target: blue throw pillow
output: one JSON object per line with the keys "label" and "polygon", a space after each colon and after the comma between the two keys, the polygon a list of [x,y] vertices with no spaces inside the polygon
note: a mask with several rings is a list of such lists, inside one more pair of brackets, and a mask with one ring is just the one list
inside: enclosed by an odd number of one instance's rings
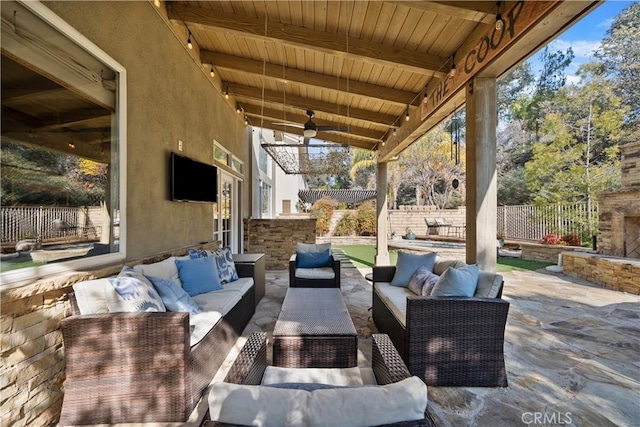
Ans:
{"label": "blue throw pillow", "polygon": [[327,250],[319,252],[296,252],[296,267],[301,268],[317,268],[331,266],[330,261],[331,257],[329,248]]}
{"label": "blue throw pillow", "polygon": [[479,273],[479,269],[477,265],[473,264],[458,269],[450,267],[442,274],[431,292],[431,296],[442,297],[446,297],[450,296],[457,297],[471,297],[474,295],[477,285]]}
{"label": "blue throw pillow", "polygon": [[206,258],[188,259],[184,260],[176,259],[176,265],[178,269],[179,277],[183,285],[183,289],[191,296],[222,289],[216,266],[215,258],[211,257],[204,257]]}
{"label": "blue throw pillow", "polygon": [[222,284],[235,281],[239,279],[233,258],[230,246],[213,250],[203,250],[189,249],[188,252],[190,258],[194,259],[208,257],[214,257],[217,264],[217,270]]}
{"label": "blue throw pillow", "polygon": [[414,293],[419,296],[429,296],[435,284],[438,280],[439,276],[435,275],[427,266],[420,266],[415,272],[411,278],[408,285],[408,289]]}
{"label": "blue throw pillow", "polygon": [[426,254],[415,254],[399,250],[396,265],[396,271],[390,285],[402,287],[408,287],[410,279],[419,267],[423,266],[430,271],[433,271],[437,254],[434,251]]}
{"label": "blue throw pillow", "polygon": [[168,279],[159,278],[151,276],[145,276],[151,281],[161,298],[167,309],[173,312],[186,312],[195,314],[203,311],[201,309],[197,304],[185,290],[173,281]]}

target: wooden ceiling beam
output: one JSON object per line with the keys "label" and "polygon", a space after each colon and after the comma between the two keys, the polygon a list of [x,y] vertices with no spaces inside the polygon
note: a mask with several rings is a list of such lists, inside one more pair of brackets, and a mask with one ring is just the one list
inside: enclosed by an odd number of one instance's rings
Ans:
{"label": "wooden ceiling beam", "polygon": [[[337,115],[346,118],[361,120],[371,122],[380,126],[389,126],[387,127],[399,126],[399,117],[393,115],[374,112],[357,108],[349,108],[347,116],[347,106],[339,106],[334,103],[325,102],[299,96],[287,94],[286,101],[288,106],[305,110],[309,109],[322,112],[328,115]],[[262,100],[262,90],[255,87],[229,83],[227,86],[231,94],[237,97],[243,97],[258,100]],[[272,103],[283,104],[283,94],[272,90],[264,90],[264,100]]]}
{"label": "wooden ceiling beam", "polygon": [[[371,150],[378,145],[378,141],[374,142],[369,140],[363,140],[351,137],[345,134],[340,134],[332,132],[321,132],[319,131],[316,137],[312,138],[324,141],[339,144],[348,144],[349,146]],[[282,125],[275,124],[275,122],[267,121],[262,124],[263,128],[279,131],[299,136],[303,136],[303,130],[301,129],[286,127]],[[260,123],[249,123],[253,126],[260,126]]]}
{"label": "wooden ceiling beam", "polygon": [[400,106],[412,105],[416,106],[420,105],[420,97],[412,92],[341,78],[335,76],[311,72],[293,68],[283,69],[281,65],[234,56],[210,51],[202,50],[200,54],[202,63],[211,63],[214,67],[223,69],[236,70],[277,80],[300,85],[345,92],[356,95],[394,104]]}
{"label": "wooden ceiling beam", "polygon": [[192,28],[196,27],[205,30],[218,29],[263,41],[266,37],[270,41],[296,47],[374,64],[385,65],[412,72],[427,75],[443,75],[441,69],[448,59],[429,54],[386,45],[343,35],[310,29],[294,25],[245,16],[176,3],[169,3],[168,15],[171,20],[185,23]]}
{"label": "wooden ceiling beam", "polygon": [[[308,116],[302,114],[290,113],[286,113],[286,121],[284,111],[268,108],[264,108],[251,104],[242,104],[242,108],[246,114],[259,119],[263,117],[266,121],[270,121],[275,123],[280,122],[289,122],[303,124],[308,120]],[[380,140],[386,133],[377,130],[364,128],[337,122],[324,120],[314,116],[313,121],[318,126],[336,126],[349,127],[349,134],[375,141]],[[286,127],[291,129],[291,126]]]}
{"label": "wooden ceiling beam", "polygon": [[[402,5],[414,9],[418,9],[427,12],[436,13],[475,22],[490,24],[495,23],[495,14],[498,10],[495,2],[491,2],[491,8],[486,7],[483,2],[470,2],[466,1],[456,2],[422,1],[392,1],[392,5]],[[489,12],[489,8],[493,10],[493,14]]]}

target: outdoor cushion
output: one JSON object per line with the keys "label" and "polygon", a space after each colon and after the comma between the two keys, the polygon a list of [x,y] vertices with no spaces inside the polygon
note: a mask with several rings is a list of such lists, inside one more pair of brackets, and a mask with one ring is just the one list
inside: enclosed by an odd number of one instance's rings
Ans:
{"label": "outdoor cushion", "polygon": [[415,254],[399,250],[397,258],[395,274],[391,282],[392,286],[408,287],[409,281],[417,269],[421,266],[425,266],[432,272],[437,255],[434,251],[426,254]]}
{"label": "outdoor cushion", "polygon": [[223,289],[217,271],[216,262],[213,257],[207,257],[203,258],[182,260],[175,260],[179,273],[180,280],[184,289],[189,295],[193,296],[208,292]]}
{"label": "outdoor cushion", "polygon": [[[267,366],[263,376],[261,384],[266,385],[286,383],[316,383],[329,384],[337,386],[355,386],[364,384],[362,369],[357,367],[347,368],[286,368],[271,366]],[[371,379],[367,372],[365,373],[367,381]],[[375,384],[375,379],[374,382],[366,382],[369,384]]]}
{"label": "outdoor cushion", "polygon": [[174,312],[180,312],[197,313],[202,312],[200,308],[186,291],[175,282],[168,279],[157,278],[152,276],[147,276],[160,296],[167,310]]}
{"label": "outdoor cushion", "polygon": [[478,297],[497,298],[498,295],[503,282],[503,277],[501,275],[483,271],[479,272],[477,287],[474,296]]}
{"label": "outdoor cushion", "polygon": [[[410,280],[408,285],[408,289],[418,296],[423,296],[426,291],[426,295],[430,295],[431,290],[437,281],[439,277],[432,272],[428,267],[424,266],[420,266],[414,273]],[[424,290],[425,285],[427,286],[427,290]]]}
{"label": "outdoor cushion", "polygon": [[134,277],[127,276],[109,277],[109,282],[116,291],[115,294],[106,293],[107,305],[110,313],[121,312],[165,312],[166,309],[160,297],[154,287],[146,282]]}
{"label": "outdoor cushion", "polygon": [[277,388],[268,386],[242,385],[219,382],[214,384],[208,398],[211,420],[242,425],[265,426],[271,425],[278,426],[368,426],[423,419],[428,402],[426,385],[416,376],[394,383],[382,386],[370,386],[324,389],[310,391]]}
{"label": "outdoor cushion", "polygon": [[203,311],[199,313],[192,313],[189,315],[190,337],[190,347],[192,347],[201,341],[214,326],[219,322],[222,317],[222,313],[215,311]]}
{"label": "outdoor cushion", "polygon": [[229,283],[238,280],[238,276],[234,261],[233,262],[232,252],[230,246],[213,250],[203,250],[189,249],[188,253],[190,258],[193,259],[209,257],[214,257],[216,264],[219,277],[222,284]]}
{"label": "outdoor cushion", "polygon": [[146,276],[150,276],[173,280],[181,286],[178,270],[175,261],[177,257],[171,257],[159,262],[148,264],[139,264],[134,266],[133,269],[141,273]]}
{"label": "outdoor cushion", "polygon": [[224,316],[240,301],[244,293],[236,290],[228,290],[223,288],[221,290],[203,293],[192,297],[195,302],[201,308],[203,312],[217,312]]}
{"label": "outdoor cushion", "polygon": [[474,264],[459,268],[449,268],[442,274],[431,292],[431,296],[440,297],[445,297],[454,296],[469,297],[473,296],[476,290],[478,280],[479,270],[478,266]]}
{"label": "outdoor cushion", "polygon": [[324,267],[320,268],[296,268],[295,273],[295,278],[310,279],[331,279],[335,278],[335,274],[334,270],[330,267]]}
{"label": "outdoor cushion", "polygon": [[330,266],[331,257],[329,248],[328,250],[316,252],[296,252],[296,266],[299,268],[318,268]]}
{"label": "outdoor cushion", "polygon": [[297,243],[296,253],[297,252],[321,252],[326,250],[330,250],[331,246],[331,243],[312,244],[302,243]]}
{"label": "outdoor cushion", "polygon": [[[223,286],[223,290],[228,291],[239,291],[243,295],[253,286],[254,282],[253,277],[242,277],[235,281],[228,283]],[[218,292],[220,291],[215,291]]]}
{"label": "outdoor cushion", "polygon": [[432,272],[433,271],[436,275],[441,276],[449,267],[458,268],[463,267],[467,265],[464,261],[452,259],[442,258],[444,257],[437,256]]}
{"label": "outdoor cushion", "polygon": [[94,314],[109,313],[105,292],[115,293],[115,290],[107,278],[79,282],[74,284],[73,287],[78,308],[81,315]]}
{"label": "outdoor cushion", "polygon": [[416,295],[407,288],[394,286],[387,282],[376,282],[375,286],[375,290],[382,300],[390,309],[395,316],[402,325],[406,327],[406,318],[407,296],[414,296]]}

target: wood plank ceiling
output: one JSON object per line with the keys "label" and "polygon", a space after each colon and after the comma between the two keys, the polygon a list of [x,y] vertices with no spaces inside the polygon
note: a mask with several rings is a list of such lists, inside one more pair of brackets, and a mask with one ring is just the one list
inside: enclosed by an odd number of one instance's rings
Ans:
{"label": "wood plank ceiling", "polygon": [[[167,4],[167,15],[178,34],[183,34],[195,44],[203,68],[215,70],[222,88],[247,116],[251,125],[302,135],[302,125],[308,120],[307,109],[314,112],[313,122],[318,126],[342,127],[344,131],[318,131],[317,138],[330,142],[343,143],[367,149],[380,149],[405,122],[405,116],[417,116],[427,86],[432,87],[450,72],[453,55],[462,47],[474,42],[495,24],[498,7],[503,14],[516,2],[474,1],[174,1]],[[581,6],[559,17],[538,39],[547,40],[594,6],[598,2],[579,2]],[[493,72],[498,76],[532,53],[541,44],[535,43],[513,57],[512,62]]]}

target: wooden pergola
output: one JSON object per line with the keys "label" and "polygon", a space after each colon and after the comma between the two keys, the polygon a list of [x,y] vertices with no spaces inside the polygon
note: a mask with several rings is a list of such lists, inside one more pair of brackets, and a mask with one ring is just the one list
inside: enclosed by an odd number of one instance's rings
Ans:
{"label": "wooden pergola", "polygon": [[[602,2],[587,1],[223,1],[159,3],[179,36],[192,43],[194,58],[217,79],[220,90],[251,125],[377,151],[377,188],[387,188],[387,162],[455,111],[466,105],[467,243],[467,262],[478,263],[484,270],[495,270],[496,200],[496,81]],[[386,211],[386,191],[379,191],[377,198],[378,219],[377,264],[388,263]]]}

